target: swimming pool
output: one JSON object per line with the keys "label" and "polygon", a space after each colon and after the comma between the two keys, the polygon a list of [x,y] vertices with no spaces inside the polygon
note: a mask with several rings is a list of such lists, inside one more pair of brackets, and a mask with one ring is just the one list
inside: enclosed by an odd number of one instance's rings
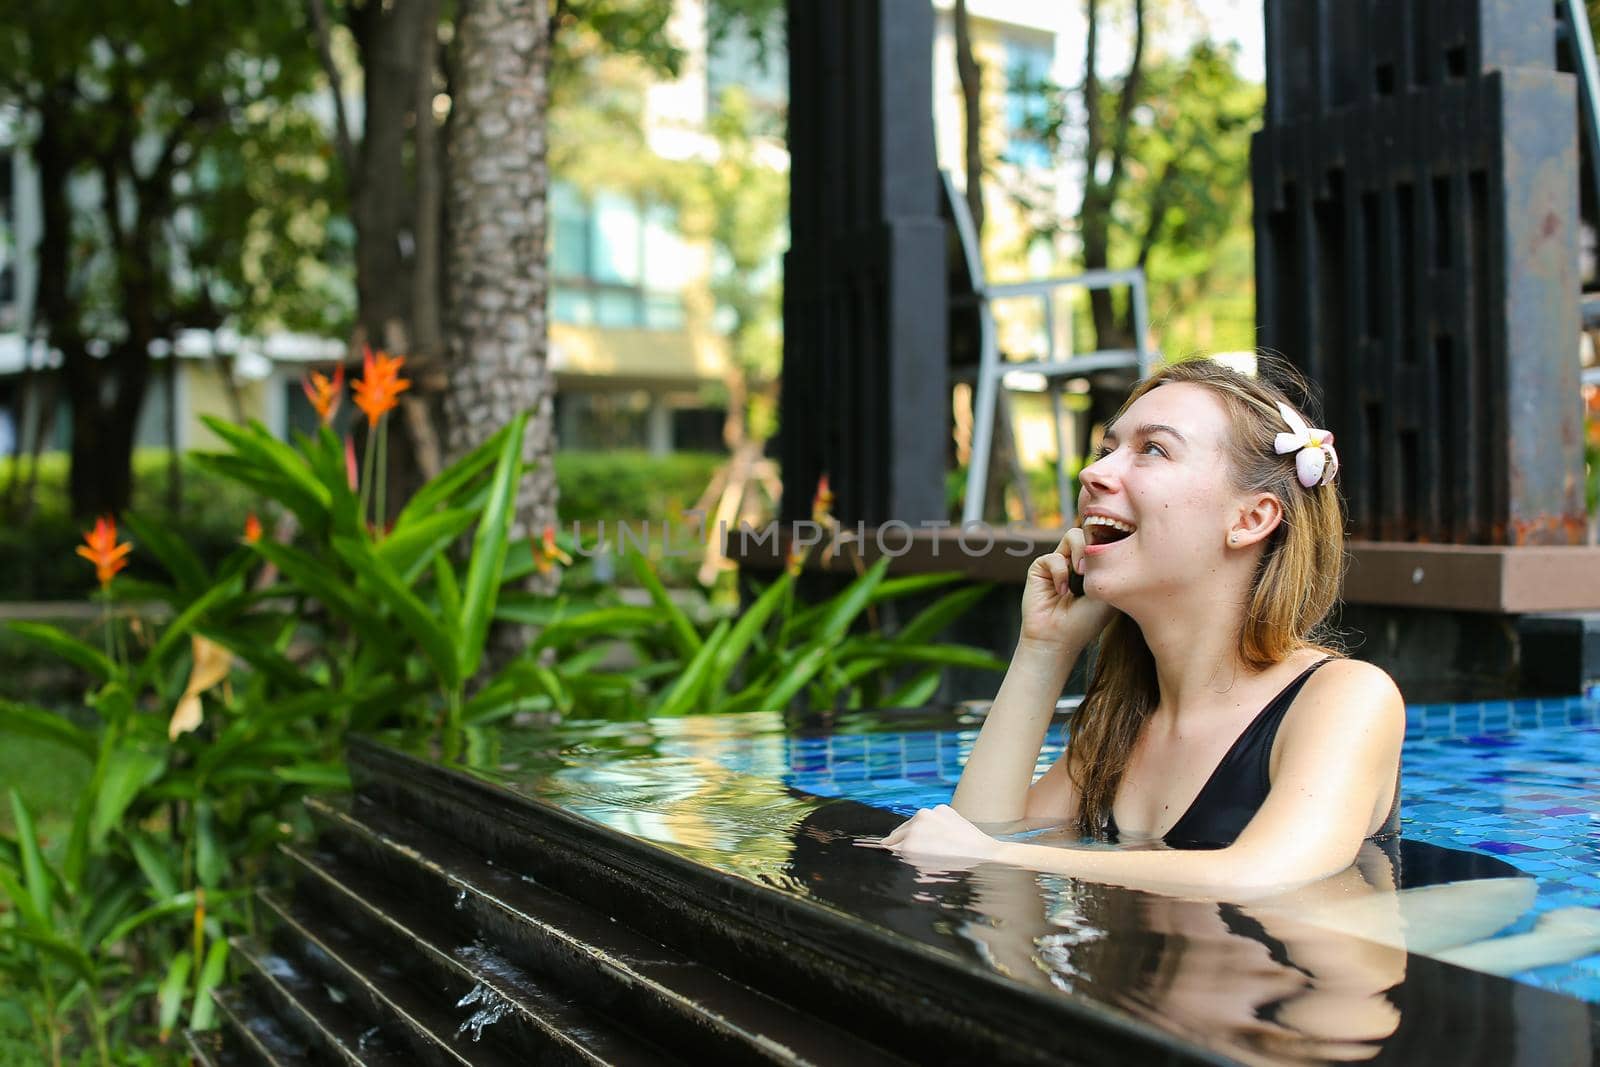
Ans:
{"label": "swimming pool", "polygon": [[[942,708],[797,717],[766,713],[472,730],[459,757],[362,741],[351,748],[358,793],[348,817],[398,842],[390,851],[438,882],[454,867],[565,895],[564,909],[605,908],[604,915],[759,992],[828,1020],[897,1057],[951,1063],[1022,1057],[1029,1062],[1401,1062],[1470,1062],[1590,1063],[1600,1045],[1600,1009],[1592,957],[1502,978],[1517,933],[1566,907],[1600,902],[1585,879],[1597,706],[1586,700],[1414,708],[1406,763],[1411,837],[1387,848],[1369,844],[1348,871],[1288,895],[1233,903],[1139,892],[990,864],[920,867],[862,842],[891,830],[910,809],[947,798],[982,718],[967,710]],[[526,939],[474,911],[471,879],[426,916],[466,924],[448,936],[480,950],[513,956]],[[369,885],[383,908],[415,909],[407,891],[390,892],[391,867]]]}
{"label": "swimming pool", "polygon": [[[1402,780],[1402,830],[1405,838],[1498,857],[1537,880],[1535,905],[1500,933],[1504,936],[1527,932],[1543,913],[1571,906],[1600,907],[1600,698],[1571,698],[1409,707]],[[776,777],[790,787],[820,796],[847,798],[905,815],[949,801],[977,734],[976,727],[957,730],[889,730],[802,735],[757,735],[709,744],[693,741],[667,742],[663,751],[709,756],[735,772]],[[1516,980],[1600,1003],[1600,955],[1574,962],[1516,973]],[[1039,759],[1038,773],[1054,762],[1064,746],[1061,730],[1053,730]]]}

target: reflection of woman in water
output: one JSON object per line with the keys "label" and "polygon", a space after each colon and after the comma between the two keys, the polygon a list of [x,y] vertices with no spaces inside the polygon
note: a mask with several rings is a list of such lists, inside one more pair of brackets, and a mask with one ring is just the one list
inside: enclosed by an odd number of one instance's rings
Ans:
{"label": "reflection of woman in water", "polygon": [[[1314,881],[1349,866],[1363,840],[1391,836],[1398,830],[1398,775],[1405,720],[1402,696],[1381,668],[1334,655],[1312,637],[1337,598],[1343,559],[1343,513],[1333,481],[1338,466],[1331,442],[1277,387],[1204,360],[1169,365],[1138,386],[1081,475],[1080,526],[1068,530],[1057,551],[1034,561],[1026,580],[1019,645],[949,806],[921,812],[883,841],[905,854],[987,859],[1118,884],[1248,894]],[[1098,635],[1099,655],[1064,756],[1035,783],[1031,775],[1059,692],[1076,659]],[[997,841],[971,823],[1012,824],[1025,818],[1068,823],[1084,834],[1170,847],[1140,850],[1086,850]],[[1083,596],[1068,587],[1081,574]]]}
{"label": "reflection of woman in water", "polygon": [[[1406,716],[1398,689],[1379,667],[1342,658],[1315,642],[1314,632],[1336,601],[1343,561],[1343,511],[1334,484],[1338,463],[1327,431],[1315,429],[1283,390],[1203,359],[1167,366],[1135,389],[1081,477],[1080,524],[1029,568],[1017,650],[949,805],[920,812],[881,840],[909,859],[994,861],[1082,879],[1288,907],[1322,926],[1502,974],[1600,949],[1600,911],[1571,907],[1544,915],[1531,933],[1477,944],[1532,904],[1533,883],[1501,863],[1498,870],[1445,876],[1431,858],[1399,865],[1399,763]],[[1031,779],[1057,697],[1076,658],[1101,638],[1088,692],[1073,721],[1067,752],[1035,782]],[[1341,894],[1337,879],[1320,882],[1377,849],[1399,866],[1417,866],[1398,892]],[[1065,823],[1073,833],[1137,847],[1105,849],[996,840],[973,822],[1000,830]]]}

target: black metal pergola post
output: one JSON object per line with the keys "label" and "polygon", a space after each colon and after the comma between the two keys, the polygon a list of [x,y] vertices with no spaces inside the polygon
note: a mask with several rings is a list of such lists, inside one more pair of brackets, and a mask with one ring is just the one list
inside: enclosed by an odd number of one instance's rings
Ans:
{"label": "black metal pergola post", "polygon": [[1557,30],[1552,4],[1487,0],[1270,0],[1267,4],[1267,119],[1253,146],[1260,340],[1304,368],[1325,390],[1328,422],[1341,448],[1355,536],[1375,541],[1519,546],[1579,544],[1584,536],[1582,424],[1579,396],[1578,130],[1574,79],[1556,69]]}
{"label": "black metal pergola post", "polygon": [[788,9],[790,92],[791,246],[785,258],[783,389],[779,448],[784,482],[783,520],[808,518],[816,480],[826,472],[836,495],[835,514],[848,523],[917,522],[945,517],[944,481],[950,409],[946,345],[945,223],[940,218],[932,113],[933,7],[924,0],[789,0]]}

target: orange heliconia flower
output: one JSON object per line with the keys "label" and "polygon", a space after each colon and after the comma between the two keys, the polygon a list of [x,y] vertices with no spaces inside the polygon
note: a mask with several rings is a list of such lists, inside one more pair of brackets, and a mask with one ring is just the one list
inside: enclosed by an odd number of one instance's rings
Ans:
{"label": "orange heliconia flower", "polygon": [[352,492],[357,492],[359,480],[358,471],[358,463],[356,458],[353,438],[346,434],[344,441],[344,455],[348,486]]}
{"label": "orange heliconia flower", "polygon": [[247,516],[244,526],[244,540],[250,544],[255,544],[262,538],[262,525],[257,515],[251,511]]}
{"label": "orange heliconia flower", "polygon": [[834,496],[831,490],[828,474],[824,473],[819,477],[813,500],[813,508],[812,517],[814,522],[825,527],[829,526],[833,521],[832,509],[834,502]]}
{"label": "orange heliconia flower", "polygon": [[97,519],[93,530],[85,533],[85,545],[77,547],[75,552],[95,565],[98,579],[103,589],[108,588],[115,575],[128,564],[126,558],[132,547],[130,543],[117,544],[117,533],[114,517],[107,515]]}
{"label": "orange heliconia flower", "polygon": [[370,427],[375,427],[382,415],[398,406],[398,394],[411,386],[410,381],[398,376],[405,357],[392,357],[382,352],[375,353],[369,348],[364,348],[363,378],[353,383],[354,403],[367,415]]}
{"label": "orange heliconia flower", "polygon": [[309,372],[303,383],[303,389],[323,425],[329,425],[340,404],[344,379],[344,369],[342,365],[336,365],[332,378],[318,372]]}
{"label": "orange heliconia flower", "polygon": [[556,532],[553,525],[546,525],[543,531],[542,541],[535,541],[533,545],[535,564],[540,574],[550,574],[557,563],[567,566],[572,565],[572,558],[556,544]]}

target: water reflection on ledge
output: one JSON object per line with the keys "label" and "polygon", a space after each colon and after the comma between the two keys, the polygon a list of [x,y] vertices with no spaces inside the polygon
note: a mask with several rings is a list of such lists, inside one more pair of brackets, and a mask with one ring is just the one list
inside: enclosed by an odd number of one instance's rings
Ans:
{"label": "water reflection on ledge", "polygon": [[[1449,955],[1513,921],[1531,901],[1530,882],[1500,860],[1409,842],[1386,849],[1368,845],[1355,865],[1335,877],[1275,899],[1231,904],[1125,890],[992,864],[949,870],[920,869],[887,852],[856,845],[897,825],[901,816],[849,800],[822,798],[784,785],[784,738],[794,729],[777,714],[572,725],[551,731],[501,730],[471,737],[463,762],[473,774],[727,874],[732,874],[934,949],[953,962],[1003,976],[1032,995],[1067,996],[1101,1005],[1187,1042],[1248,1063],[1419,1062],[1450,1056],[1452,1062],[1588,1063],[1594,1061],[1600,1018],[1595,1006],[1418,954]],[[772,737],[770,766],[735,773],[715,756],[730,740]],[[897,722],[908,729],[967,725],[944,716]]]}

